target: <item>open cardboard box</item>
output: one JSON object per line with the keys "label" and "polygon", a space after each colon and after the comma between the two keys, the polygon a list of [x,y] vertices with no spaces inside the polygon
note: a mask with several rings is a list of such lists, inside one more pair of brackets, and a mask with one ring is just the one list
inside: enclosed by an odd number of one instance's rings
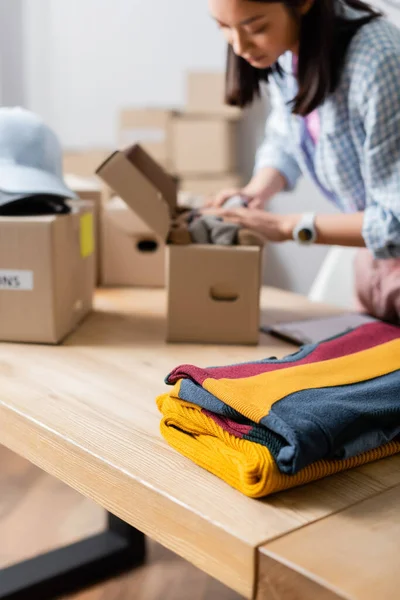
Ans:
{"label": "open cardboard box", "polygon": [[120,197],[114,197],[104,204],[103,209],[101,227],[102,253],[101,258],[101,281],[103,286],[165,287],[165,256],[166,252],[165,241],[155,234],[129,207]]}
{"label": "open cardboard box", "polygon": [[[168,291],[167,342],[232,344],[257,344],[259,339],[259,307],[261,276],[261,249],[257,247],[202,245],[169,245],[167,253],[167,285]],[[99,176],[147,225],[160,239],[167,240],[177,208],[177,184],[138,144],[124,150],[113,153],[96,171]]]}
{"label": "open cardboard box", "polygon": [[0,341],[15,342],[57,344],[76,328],[83,318],[91,311],[95,281],[93,204],[89,202],[71,202],[72,212],[67,215],[26,217],[0,217]]}

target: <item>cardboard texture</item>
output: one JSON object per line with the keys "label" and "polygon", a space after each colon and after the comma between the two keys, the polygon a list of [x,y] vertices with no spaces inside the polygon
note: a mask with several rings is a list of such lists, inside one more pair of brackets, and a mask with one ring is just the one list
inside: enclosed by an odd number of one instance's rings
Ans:
{"label": "cardboard texture", "polygon": [[104,163],[100,167],[97,172],[100,177],[118,196],[124,200],[127,204],[156,235],[166,241],[171,223],[171,216],[176,208],[177,196],[177,183],[139,145],[135,145],[125,150],[116,152]]}
{"label": "cardboard texture", "polygon": [[230,189],[238,189],[242,187],[243,181],[240,175],[232,174],[229,174],[220,176],[210,177],[186,178],[179,181],[179,186],[180,191],[198,196],[209,197],[223,190]]}
{"label": "cardboard texture", "polygon": [[120,197],[114,197],[104,205],[104,212],[108,220],[121,231],[129,235],[135,235],[140,234],[144,235],[155,236],[152,230]]}
{"label": "cardboard texture", "polygon": [[[101,283],[106,286],[124,286],[165,287],[165,242],[170,228],[171,216],[176,206],[177,184],[140,146],[136,145],[126,151],[114,153],[99,169],[100,177],[120,196],[105,204],[102,222],[102,256]],[[159,190],[163,189],[167,203]],[[121,197],[126,202],[121,205]]]}
{"label": "cardboard texture", "polygon": [[190,72],[187,76],[187,99],[186,106],[187,112],[205,114],[219,115],[226,118],[237,119],[241,117],[242,111],[236,107],[227,106],[225,103],[225,83],[226,77],[225,73],[217,72]]}
{"label": "cardboard texture", "polygon": [[96,284],[100,283],[101,277],[101,221],[102,207],[110,195],[110,191],[97,177],[83,177],[67,174],[64,179],[69,188],[73,190],[79,197],[83,201],[88,201],[93,202],[94,210],[95,240],[95,251],[94,255],[96,278]]}
{"label": "cardboard texture", "polygon": [[174,117],[173,126],[173,150],[172,154],[174,167],[174,171],[181,177],[199,176],[203,175],[210,176],[235,172],[238,166],[237,145],[238,132],[237,123],[221,118],[185,116]]}
{"label": "cardboard texture", "polygon": [[92,308],[92,301],[95,281],[93,208],[91,203],[72,202],[73,213],[69,215],[20,218],[0,217],[0,341],[57,344],[72,332]]}
{"label": "cardboard texture", "polygon": [[[228,344],[254,344],[258,342],[260,281],[261,271],[261,252],[259,247],[223,247],[211,245],[203,246],[198,245],[176,246],[168,245],[167,250],[168,312],[167,317],[168,341]],[[99,175],[127,204],[156,236],[166,241],[176,207],[176,183],[140,147],[135,146],[115,153],[97,170]],[[115,250],[115,261],[126,260],[122,256],[126,249]]]}
{"label": "cardboard texture", "polygon": [[101,283],[106,286],[165,287],[165,272],[166,246],[162,239],[154,235],[131,210],[125,203],[123,207],[116,208],[114,199],[104,210],[101,230],[102,252]]}
{"label": "cardboard texture", "polygon": [[120,114],[119,125],[119,143],[121,147],[131,146],[135,144],[139,144],[157,161],[166,169],[172,169],[171,156],[171,143],[173,110],[147,109],[130,109],[122,110]]}
{"label": "cardboard texture", "polygon": [[110,153],[110,149],[91,149],[87,150],[65,150],[63,156],[63,172],[68,175],[73,175],[84,178],[93,177],[99,164],[105,160]]}
{"label": "cardboard texture", "polygon": [[259,308],[261,257],[260,251],[254,247],[240,247],[200,246],[192,245],[187,247],[169,245],[168,287],[169,291],[168,298],[167,341],[174,342],[229,344],[257,344],[259,339]]}

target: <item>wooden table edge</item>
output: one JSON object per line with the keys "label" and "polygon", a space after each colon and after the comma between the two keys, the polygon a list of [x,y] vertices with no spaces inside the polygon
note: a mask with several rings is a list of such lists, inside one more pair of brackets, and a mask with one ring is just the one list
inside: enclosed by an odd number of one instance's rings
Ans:
{"label": "wooden table edge", "polygon": [[[338,538],[335,545],[337,550],[341,548],[348,551],[341,542],[341,536],[344,529],[335,527],[338,518],[343,517],[354,520],[356,527],[366,535],[369,543],[365,543],[365,539],[358,541],[358,536],[349,537],[349,546],[354,545],[353,552],[359,556],[363,548],[369,548],[374,540],[389,557],[393,551],[390,542],[386,543],[385,532],[392,527],[386,513],[391,511],[391,505],[397,506],[400,495],[400,483],[389,486],[370,496],[352,503],[345,507],[304,526],[270,540],[257,548],[256,569],[256,579],[254,596],[255,600],[310,600],[362,600],[363,596],[355,595],[339,586],[329,582],[323,575],[319,575],[310,568],[297,564],[292,560],[281,553],[282,542],[284,547],[289,548],[294,538],[304,533],[325,531],[332,523],[333,537]],[[368,520],[360,526],[354,514],[358,512],[362,515],[369,511],[373,516],[373,520],[375,525],[375,515],[377,524],[385,523],[377,532],[372,531]],[[376,508],[381,504],[383,517],[380,517],[379,512]],[[385,565],[390,561],[385,561],[385,556],[383,552],[381,564]],[[383,577],[393,577],[393,573],[389,571]],[[328,537],[328,544],[332,545],[332,537]],[[326,565],[329,560],[329,551],[326,555]],[[400,571],[396,586],[400,581]],[[371,556],[366,559],[371,561]],[[322,550],[316,549],[317,553]],[[382,536],[384,540],[382,545]]]}
{"label": "wooden table edge", "polygon": [[[117,469],[100,457],[70,440],[66,440],[57,432],[46,430],[46,438],[41,438],[41,431],[47,428],[40,423],[0,401],[0,420],[4,426],[0,440],[0,444],[27,460],[51,476],[55,477],[84,496],[92,500],[108,511],[224,584],[250,600],[254,594],[257,552],[257,548],[247,543],[213,522],[206,519],[188,506],[182,511],[182,505],[172,498],[142,481],[133,474]],[[155,517],[171,520],[178,529],[183,527],[185,535],[170,535],[159,527],[149,526],[149,521],[142,517],[149,506],[153,506]],[[225,561],[219,560],[218,553],[220,547],[227,548],[227,554],[241,558],[230,565]],[[104,480],[101,489],[90,482],[96,480],[100,473]],[[131,499],[123,505],[120,496]],[[210,543],[210,539],[217,539],[217,544]],[[35,448],[40,447],[40,452]],[[196,526],[192,527],[194,521]]]}
{"label": "wooden table edge", "polygon": [[257,565],[255,592],[254,596],[255,600],[349,600],[353,600],[330,586],[325,582],[312,574],[303,570],[298,566],[270,553],[269,554],[268,547],[259,547]]}

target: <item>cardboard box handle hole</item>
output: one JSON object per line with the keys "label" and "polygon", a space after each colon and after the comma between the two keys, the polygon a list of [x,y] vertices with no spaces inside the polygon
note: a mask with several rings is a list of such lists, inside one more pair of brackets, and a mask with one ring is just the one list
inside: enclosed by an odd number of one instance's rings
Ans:
{"label": "cardboard box handle hole", "polygon": [[159,245],[157,241],[153,239],[142,239],[137,242],[137,250],[140,252],[149,254],[154,253],[158,250]]}
{"label": "cardboard box handle hole", "polygon": [[210,292],[210,296],[212,300],[219,302],[227,302],[231,303],[236,302],[239,298],[239,294],[228,284],[221,284],[211,287]]}

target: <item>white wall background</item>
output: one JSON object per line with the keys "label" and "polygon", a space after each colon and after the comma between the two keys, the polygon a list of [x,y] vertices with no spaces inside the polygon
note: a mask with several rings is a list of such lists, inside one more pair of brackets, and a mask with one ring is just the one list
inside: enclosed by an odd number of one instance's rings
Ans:
{"label": "white wall background", "polygon": [[[160,106],[181,107],[184,103],[184,74],[189,69],[224,69],[225,47],[220,35],[207,13],[206,0],[95,0],[0,0],[0,72],[3,82],[2,104],[23,104],[44,117],[57,132],[66,147],[112,147],[115,143],[118,110],[127,106]],[[289,243],[284,245],[271,245],[267,250],[266,279],[268,283],[306,294],[328,249],[321,247],[301,248]],[[294,194],[277,196],[270,208],[278,212],[302,212],[306,210],[325,212],[333,210],[309,182],[303,180]],[[262,136],[265,107],[261,105],[254,108],[246,117],[241,134],[241,159],[243,172],[250,175],[255,149]],[[400,25],[399,0],[375,0],[375,4]]]}
{"label": "white wall background", "polygon": [[387,19],[388,18],[400,28],[400,0],[371,0],[370,3],[376,8],[386,15]]}
{"label": "white wall background", "polygon": [[117,114],[121,107],[136,105],[178,107],[184,103],[184,73],[190,69],[223,69],[225,48],[220,35],[207,13],[205,0],[154,0],[147,2],[137,0],[25,0],[25,30],[29,45],[30,74],[27,95],[30,106],[45,117],[57,130],[64,144],[71,147],[111,146],[115,143]]}
{"label": "white wall background", "polygon": [[[64,144],[71,147],[109,146],[115,143],[117,113],[121,107],[139,105],[181,107],[184,102],[184,73],[191,69],[224,69],[225,46],[221,36],[208,14],[206,0],[152,0],[148,2],[140,0],[0,0],[0,18],[7,14],[7,28],[3,27],[4,44],[18,51],[7,71],[20,72],[22,65],[19,56],[20,37],[15,24],[23,10],[23,35],[25,42],[25,97],[28,105],[44,117],[56,128]],[[400,24],[399,0],[373,0],[374,4],[387,13]],[[7,84],[21,87],[21,81]]]}
{"label": "white wall background", "polygon": [[25,70],[24,59],[25,53],[22,28],[21,23],[23,18],[24,0],[0,0],[0,102],[7,105],[12,104],[24,104],[25,98]]}

